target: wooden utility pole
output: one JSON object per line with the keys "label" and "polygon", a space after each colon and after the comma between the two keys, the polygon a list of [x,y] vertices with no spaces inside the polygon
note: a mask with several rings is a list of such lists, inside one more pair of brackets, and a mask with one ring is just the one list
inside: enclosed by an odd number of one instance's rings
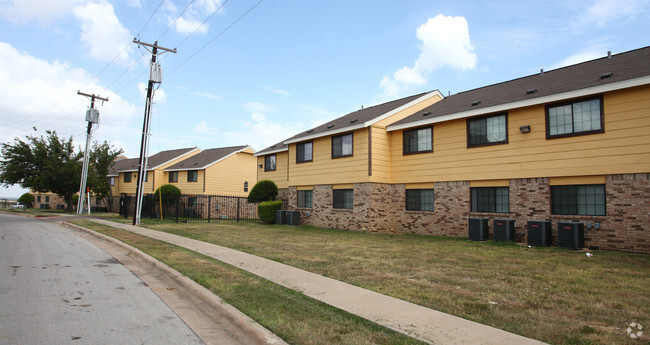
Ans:
{"label": "wooden utility pole", "polygon": [[[86,192],[87,178],[89,166],[89,156],[91,139],[92,123],[99,123],[99,112],[94,108],[95,100],[108,101],[108,98],[103,98],[97,95],[84,93],[78,91],[77,95],[82,95],[91,99],[91,103],[90,107],[86,112],[86,121],[88,122],[87,131],[87,138],[82,171],[77,209],[77,214],[82,216],[83,212],[84,198]],[[90,202],[88,202],[88,214],[90,214]]]}
{"label": "wooden utility pole", "polygon": [[132,42],[152,49],[151,52],[152,56],[150,66],[150,76],[148,84],[145,108],[143,128],[141,143],[136,191],[136,201],[133,221],[133,225],[140,224],[140,217],[142,205],[143,194],[143,190],[147,172],[150,123],[150,114],[153,92],[153,87],[155,83],[161,84],[162,80],[162,74],[160,66],[156,61],[160,49],[162,53],[169,52],[176,53],[176,48],[171,49],[158,46],[157,41],[152,44],[142,42],[134,38]]}

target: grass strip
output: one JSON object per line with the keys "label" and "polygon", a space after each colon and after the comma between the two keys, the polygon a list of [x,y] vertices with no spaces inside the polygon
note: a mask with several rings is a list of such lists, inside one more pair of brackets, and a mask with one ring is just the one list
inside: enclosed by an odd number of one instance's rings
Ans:
{"label": "grass strip", "polygon": [[149,228],[224,246],[283,263],[427,307],[553,344],[639,344],[627,335],[626,329],[631,322],[650,325],[650,256],[606,251],[595,251],[593,257],[587,257],[584,251],[575,251],[553,247],[546,248],[521,246],[513,243],[473,242],[466,239],[436,237],[410,234],[402,235],[374,234],[318,228],[307,226],[293,227],[247,223],[178,224],[159,220],[142,220]]}
{"label": "grass strip", "polygon": [[87,220],[75,220],[70,222],[117,239],[141,250],[200,284],[280,337],[290,344],[424,344],[424,343],[308,297],[296,291],[286,288],[214,259],[174,245]]}

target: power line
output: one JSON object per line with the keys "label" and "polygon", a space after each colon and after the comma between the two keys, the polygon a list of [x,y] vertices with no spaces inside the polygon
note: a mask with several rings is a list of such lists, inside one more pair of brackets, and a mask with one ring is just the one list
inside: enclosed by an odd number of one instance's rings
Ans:
{"label": "power line", "polygon": [[174,26],[177,21],[185,12],[192,4],[194,1],[195,0],[190,0],[190,1],[180,14],[173,20],[167,28],[160,36],[157,41],[160,41],[167,32]]}
{"label": "power line", "polygon": [[197,31],[202,27],[204,26],[207,21],[208,21],[219,11],[227,4],[229,0],[226,0],[214,11],[198,26],[182,41],[175,47],[179,47],[193,35]]}
{"label": "power line", "polygon": [[[161,0],[161,1],[156,8],[149,18],[140,30],[136,36],[137,37],[139,37],[142,32],[149,23],[154,16],[165,0]],[[130,45],[130,42],[129,43]]]}
{"label": "power line", "polygon": [[248,10],[232,23],[216,35],[200,48],[192,54],[185,60],[180,64],[170,71],[167,76],[173,75],[172,74],[186,63],[204,49],[227,31],[256,8],[260,4],[265,0],[260,0]]}

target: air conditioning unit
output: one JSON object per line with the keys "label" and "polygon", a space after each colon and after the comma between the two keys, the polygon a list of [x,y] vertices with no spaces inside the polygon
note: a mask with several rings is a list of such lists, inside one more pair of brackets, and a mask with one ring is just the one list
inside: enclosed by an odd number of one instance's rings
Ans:
{"label": "air conditioning unit", "polygon": [[489,236],[489,218],[469,218],[469,239],[475,241],[484,241],[488,240]]}
{"label": "air conditioning unit", "polygon": [[287,211],[285,210],[276,210],[275,220],[275,224],[281,225],[283,224],[287,224],[287,217],[286,215]]}
{"label": "air conditioning unit", "polygon": [[558,234],[558,246],[565,248],[573,249],[578,250],[584,248],[584,224],[579,222],[558,222],[557,228]]}
{"label": "air conditioning unit", "polygon": [[528,245],[533,246],[550,246],[552,242],[552,226],[551,221],[527,221],[527,238]]}
{"label": "air conditioning unit", "polygon": [[300,225],[300,211],[286,211],[286,224],[290,226],[296,226]]}
{"label": "air conditioning unit", "polygon": [[493,219],[493,241],[499,241],[510,242],[514,241],[515,233],[515,220],[511,219]]}

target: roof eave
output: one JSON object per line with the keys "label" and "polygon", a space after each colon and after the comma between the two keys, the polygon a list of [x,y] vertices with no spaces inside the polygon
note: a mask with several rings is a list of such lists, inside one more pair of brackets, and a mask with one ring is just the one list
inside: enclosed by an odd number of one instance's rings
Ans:
{"label": "roof eave", "polygon": [[474,110],[448,114],[435,117],[429,119],[421,120],[395,125],[390,125],[386,128],[388,132],[454,120],[492,113],[500,112],[518,108],[543,104],[551,103],[568,99],[577,98],[600,93],[608,92],[650,84],[650,76],[635,78],[613,83],[560,93],[536,98],[528,100],[506,103]]}
{"label": "roof eave", "polygon": [[285,144],[290,144],[294,143],[307,141],[319,138],[352,131],[363,128],[367,127],[365,123],[361,123],[353,126],[349,126],[338,129],[320,133],[318,133],[293,139],[290,139],[283,142]]}

